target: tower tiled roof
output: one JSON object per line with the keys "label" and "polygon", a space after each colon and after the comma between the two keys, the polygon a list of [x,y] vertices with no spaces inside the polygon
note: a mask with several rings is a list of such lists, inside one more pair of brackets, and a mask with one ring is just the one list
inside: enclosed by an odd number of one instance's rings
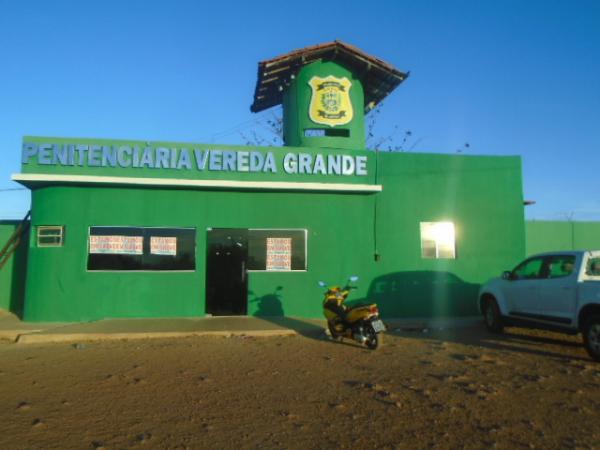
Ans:
{"label": "tower tiled roof", "polygon": [[366,53],[354,46],[337,40],[332,42],[307,47],[293,51],[269,60],[259,62],[257,82],[254,97],[254,101],[251,107],[251,112],[259,112],[281,103],[284,89],[303,66],[319,60],[336,62],[357,74],[363,85],[365,99],[365,113],[373,108],[395,89],[398,85],[408,77],[409,72],[401,72],[388,63]]}

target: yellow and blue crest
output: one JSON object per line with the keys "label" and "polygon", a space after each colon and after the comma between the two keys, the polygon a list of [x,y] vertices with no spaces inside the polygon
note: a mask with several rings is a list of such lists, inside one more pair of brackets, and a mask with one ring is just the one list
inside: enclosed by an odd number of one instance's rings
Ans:
{"label": "yellow and blue crest", "polygon": [[313,76],[308,83],[311,87],[312,93],[309,109],[309,116],[312,121],[318,124],[327,125],[332,127],[349,123],[353,117],[353,109],[349,93],[352,83],[346,77],[338,78],[331,75],[326,77]]}

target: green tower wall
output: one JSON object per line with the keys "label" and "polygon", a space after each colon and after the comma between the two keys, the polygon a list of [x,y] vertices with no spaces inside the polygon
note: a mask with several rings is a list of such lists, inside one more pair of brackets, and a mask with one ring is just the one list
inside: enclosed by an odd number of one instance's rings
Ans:
{"label": "green tower wall", "polygon": [[[292,81],[284,93],[283,100],[283,128],[285,146],[310,147],[324,147],[346,149],[365,149],[364,106],[364,96],[362,84],[358,77],[351,71],[333,62],[323,62],[319,61],[303,67]],[[353,118],[348,124],[332,126],[315,123],[310,119],[309,108],[313,91],[309,84],[312,77],[326,77],[330,75],[340,78],[346,77],[352,83],[349,94],[353,109]],[[320,130],[348,130],[350,137],[312,136],[305,136],[305,129]]]}

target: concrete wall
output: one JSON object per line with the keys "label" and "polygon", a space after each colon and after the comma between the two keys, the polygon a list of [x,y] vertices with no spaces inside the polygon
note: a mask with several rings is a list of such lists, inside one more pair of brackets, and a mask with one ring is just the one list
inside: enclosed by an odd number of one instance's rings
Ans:
{"label": "concrete wall", "polygon": [[527,221],[526,226],[527,254],[532,254],[551,251],[562,250],[600,249],[600,222],[555,221]]}

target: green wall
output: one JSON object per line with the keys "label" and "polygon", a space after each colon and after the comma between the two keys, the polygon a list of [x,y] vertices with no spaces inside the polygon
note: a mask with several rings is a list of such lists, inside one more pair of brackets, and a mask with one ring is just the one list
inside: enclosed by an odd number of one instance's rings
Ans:
{"label": "green wall", "polygon": [[[380,182],[384,185],[384,192],[377,198],[377,243],[381,258],[372,276],[369,296],[377,300],[384,315],[396,317],[447,316],[476,314],[476,299],[480,284],[497,275],[507,266],[511,266],[525,254],[520,158],[516,157],[479,157],[401,153],[379,153]],[[456,259],[437,260],[421,258],[419,223],[436,221],[453,221],[456,229]]]}
{"label": "green wall", "polygon": [[[231,191],[149,188],[77,186],[50,186],[34,188],[32,192],[32,225],[65,225],[65,243],[61,248],[38,248],[32,238],[29,251],[25,320],[34,321],[74,321],[116,317],[135,317],[204,316],[206,228],[306,228],[308,232],[308,271],[280,273],[254,272],[249,273],[249,314],[257,313],[260,302],[277,298],[286,316],[321,317],[322,290],[316,282],[342,283],[351,274],[360,275],[359,289],[353,296],[355,300],[377,300],[384,317],[458,316],[477,313],[476,296],[479,285],[524,257],[525,249],[520,158],[400,153],[370,153],[368,181],[383,184],[383,192],[371,194],[313,192]],[[196,227],[197,232],[196,268],[194,272],[86,272],[88,226],[116,226]],[[427,260],[421,258],[419,222],[453,220],[457,229],[456,260]],[[272,151],[295,151],[286,147]]]}
{"label": "green wall", "polygon": [[[0,309],[8,310],[18,315],[22,315],[24,297],[25,281],[26,277],[27,255],[29,236],[27,230],[21,240],[17,248],[10,258],[0,270]],[[0,222],[0,250],[3,248],[19,225],[20,221],[4,220]]]}
{"label": "green wall", "polygon": [[528,221],[526,225],[527,254],[532,254],[551,251],[564,250],[600,249],[600,222],[555,221]]}

